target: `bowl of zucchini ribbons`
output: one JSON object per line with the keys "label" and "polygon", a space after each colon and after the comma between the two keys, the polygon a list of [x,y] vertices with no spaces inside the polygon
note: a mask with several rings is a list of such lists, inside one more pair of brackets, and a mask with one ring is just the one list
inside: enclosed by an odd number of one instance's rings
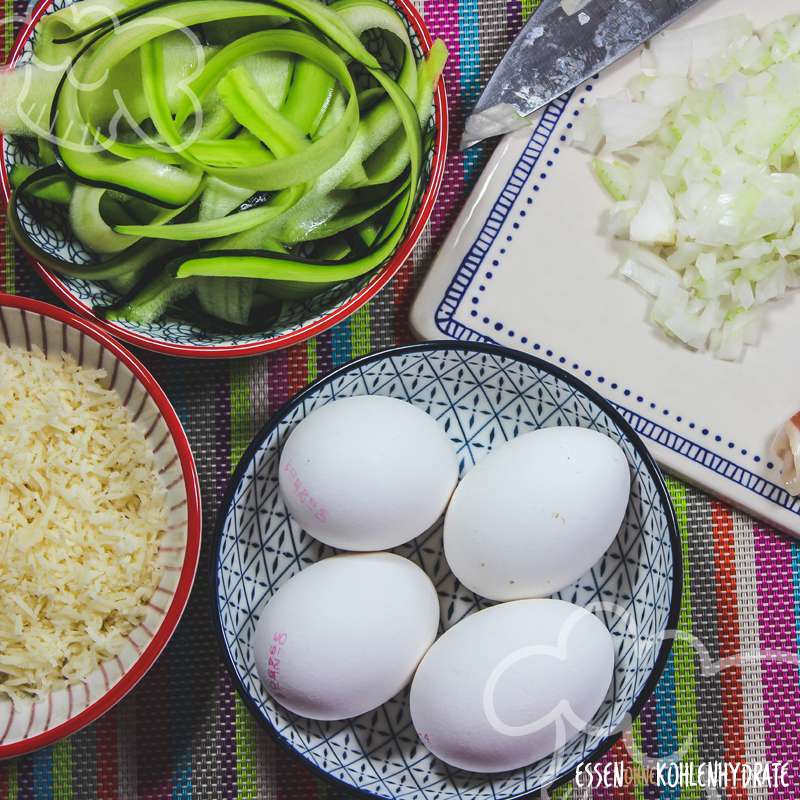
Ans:
{"label": "bowl of zucchini ribbons", "polygon": [[3,132],[2,187],[7,200],[10,229],[50,287],[76,311],[95,315],[115,336],[152,350],[190,356],[247,355],[287,346],[312,336],[350,315],[390,280],[404,262],[428,220],[442,176],[447,138],[447,110],[441,74],[448,53],[442,42],[432,40],[409,0],[342,0],[326,5],[314,0],[186,0],[175,2],[132,0],[42,0],[18,38],[8,69],[0,74],[0,128]]}

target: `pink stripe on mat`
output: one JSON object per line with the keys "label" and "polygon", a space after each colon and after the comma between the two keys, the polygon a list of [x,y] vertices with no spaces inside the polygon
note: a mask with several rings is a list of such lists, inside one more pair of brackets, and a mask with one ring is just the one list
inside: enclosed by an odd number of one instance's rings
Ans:
{"label": "pink stripe on mat", "polygon": [[269,413],[272,414],[285,402],[288,396],[289,375],[288,372],[288,358],[285,350],[271,356],[270,361],[270,367],[267,376]]}
{"label": "pink stripe on mat", "polygon": [[765,758],[770,762],[788,762],[789,786],[769,789],[769,798],[795,800],[800,781],[800,678],[798,674],[794,606],[791,544],[788,539],[769,530],[755,525],[754,538],[758,595],[758,613],[762,654],[761,673],[763,685]]}
{"label": "pink stripe on mat", "polygon": [[428,0],[425,4],[424,13],[426,21],[432,36],[442,38],[450,52],[444,70],[444,77],[451,121],[445,172],[439,195],[439,200],[434,207],[431,218],[431,232],[434,242],[439,241],[439,236],[454,219],[460,208],[464,190],[464,180],[463,157],[459,149],[459,139],[463,125],[463,113],[460,100],[459,7],[458,0]]}

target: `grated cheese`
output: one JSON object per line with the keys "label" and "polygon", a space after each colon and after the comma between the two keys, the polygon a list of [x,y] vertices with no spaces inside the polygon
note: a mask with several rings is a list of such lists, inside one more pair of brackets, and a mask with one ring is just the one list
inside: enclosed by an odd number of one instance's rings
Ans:
{"label": "grated cheese", "polygon": [[147,604],[159,582],[158,543],[166,528],[165,491],[155,469],[153,455],[141,431],[133,422],[114,391],[103,388],[104,371],[79,367],[71,357],[60,354],[55,357],[0,345],[0,696],[18,701],[37,697],[83,679],[122,649],[126,636],[143,620]]}

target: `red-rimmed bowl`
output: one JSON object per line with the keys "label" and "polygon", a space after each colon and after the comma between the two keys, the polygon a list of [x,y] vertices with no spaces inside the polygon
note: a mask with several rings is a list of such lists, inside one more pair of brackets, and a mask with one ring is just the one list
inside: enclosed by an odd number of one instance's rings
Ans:
{"label": "red-rimmed bowl", "polygon": [[173,634],[185,608],[196,573],[201,543],[201,508],[198,478],[189,442],[174,409],[154,378],[138,360],[96,324],[44,302],[0,294],[0,342],[27,349],[37,346],[45,353],[68,352],[81,364],[106,370],[108,387],[114,390],[145,432],[146,439],[152,446],[156,464],[167,491],[168,514],[167,529],[158,551],[163,577],[149,602],[143,623],[132,630],[122,651],[80,682],[37,701],[15,707],[8,699],[0,700],[0,759],[19,756],[55,742],[94,721],[124,697],[149,670]]}
{"label": "red-rimmed bowl", "polygon": [[[119,297],[104,284],[57,275],[34,260],[34,266],[51,290],[78,314],[94,318],[97,324],[116,337],[146,349],[184,357],[231,357],[248,356],[283,348],[305,340],[346,319],[387,285],[406,261],[429,219],[440,187],[444,171],[448,132],[448,115],[444,85],[441,80],[434,96],[434,111],[426,135],[429,146],[426,154],[424,178],[426,185],[403,241],[392,257],[382,266],[368,275],[337,286],[309,300],[288,305],[277,320],[264,330],[254,333],[209,333],[192,321],[170,317],[148,325],[102,320],[95,317],[93,307],[109,306]],[[22,223],[34,241],[46,251],[68,258],[84,250],[77,241],[64,236],[63,230],[48,228],[23,214]],[[32,10],[30,20],[21,31],[9,59],[10,64],[23,63],[31,57],[37,22],[46,14],[71,4],[75,0],[42,0]],[[36,164],[37,154],[21,138],[1,137],[0,188],[7,203],[10,193],[9,170],[15,163]],[[410,0],[387,0],[403,15],[413,45],[418,57],[429,50],[432,39],[421,16]]]}

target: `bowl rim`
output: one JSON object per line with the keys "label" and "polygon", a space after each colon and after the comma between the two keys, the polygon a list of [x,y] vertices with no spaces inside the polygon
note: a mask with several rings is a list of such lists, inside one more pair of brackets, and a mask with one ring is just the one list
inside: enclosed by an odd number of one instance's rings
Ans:
{"label": "bowl rim", "polygon": [[[681,542],[677,517],[663,474],[640,437],[613,404],[589,386],[563,369],[535,356],[491,343],[432,340],[423,342],[389,347],[349,361],[314,381],[293,396],[270,416],[243,453],[228,483],[216,516],[210,563],[210,598],[214,623],[224,663],[241,698],[253,716],[279,744],[314,773],[338,787],[371,800],[385,800],[383,796],[350,784],[313,763],[284,739],[251,698],[236,668],[224,635],[218,604],[219,562],[226,518],[238,485],[261,445],[287,415],[316,391],[346,372],[386,358],[422,352],[436,352],[457,350],[505,357],[546,372],[582,392],[609,416],[632,445],[654,482],[666,516],[672,557],[672,590],[666,632],[676,630],[679,620],[684,579]],[[654,691],[666,666],[674,640],[673,636],[665,636],[658,651],[651,672],[628,712],[631,721],[636,718]],[[576,766],[546,785],[517,795],[514,800],[539,797],[544,790],[552,790],[570,781],[578,771]],[[610,750],[623,735],[624,730],[618,730],[601,741],[581,763],[594,762]]]}
{"label": "bowl rim", "polygon": [[187,498],[187,542],[184,558],[175,592],[165,615],[155,634],[120,680],[87,708],[65,721],[34,736],[4,745],[0,737],[0,760],[28,754],[76,732],[95,721],[113,707],[135,687],[153,665],[173,635],[187,605],[199,562],[202,533],[202,517],[199,479],[188,439],[175,410],[158,382],[142,363],[121,344],[92,322],[51,304],[25,297],[0,293],[0,307],[14,308],[52,319],[75,329],[94,340],[128,368],[155,402],[166,423],[177,450]]}
{"label": "bowl rim", "polygon": [[[441,77],[434,94],[434,115],[436,134],[432,149],[432,161],[429,179],[418,208],[409,223],[407,233],[395,252],[365,286],[340,307],[324,312],[320,318],[295,330],[267,339],[239,344],[213,345],[175,344],[130,330],[116,322],[103,320],[97,317],[90,306],[73,295],[58,275],[30,256],[25,256],[51,291],[77,314],[90,319],[97,325],[119,339],[150,351],[188,358],[230,358],[251,356],[282,349],[304,341],[321,333],[349,317],[371,299],[393,279],[406,262],[430,219],[444,176],[449,134],[449,116],[444,77]],[[7,67],[15,65],[35,27],[55,0],[39,0],[33,10],[31,16],[19,33],[7,61]],[[395,0],[398,8],[418,36],[423,53],[429,52],[433,39],[421,14],[410,0]],[[11,191],[10,181],[5,166],[5,136],[0,135],[0,193],[5,204],[9,202]]]}

